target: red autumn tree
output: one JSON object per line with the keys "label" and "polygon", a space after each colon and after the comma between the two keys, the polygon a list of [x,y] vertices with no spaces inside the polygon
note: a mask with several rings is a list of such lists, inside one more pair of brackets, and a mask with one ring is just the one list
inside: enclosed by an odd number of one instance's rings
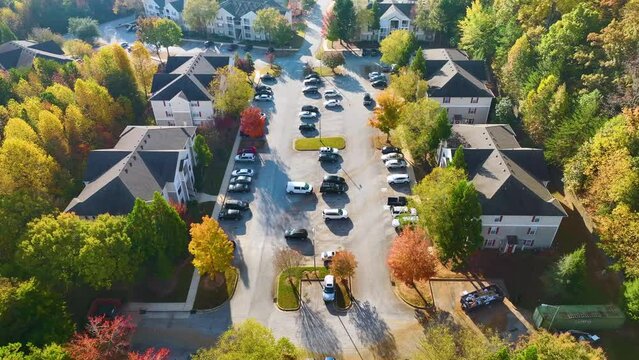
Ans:
{"label": "red autumn tree", "polygon": [[391,247],[387,261],[389,267],[394,277],[408,285],[414,286],[415,281],[426,280],[435,275],[436,261],[434,255],[430,252],[425,232],[421,229],[416,229],[406,228],[402,233],[395,238]]}
{"label": "red autumn tree", "polygon": [[242,132],[253,138],[258,138],[264,136],[265,118],[261,114],[261,109],[254,107],[250,107],[241,112],[240,128]]}
{"label": "red autumn tree", "polygon": [[168,360],[170,352],[168,348],[153,349],[155,348],[148,348],[145,352],[141,354],[136,352],[132,352],[128,354],[128,360]]}
{"label": "red autumn tree", "polygon": [[172,201],[174,200],[169,200],[169,204],[174,208],[182,220],[189,225],[192,221],[193,220],[189,217],[188,212],[187,206],[183,203]]}
{"label": "red autumn tree", "polygon": [[127,358],[130,347],[130,338],[135,328],[130,317],[117,316],[112,321],[103,316],[97,317],[90,317],[88,323],[84,332],[75,334],[67,345],[67,349],[69,353],[74,360],[92,360],[96,359],[113,360]]}

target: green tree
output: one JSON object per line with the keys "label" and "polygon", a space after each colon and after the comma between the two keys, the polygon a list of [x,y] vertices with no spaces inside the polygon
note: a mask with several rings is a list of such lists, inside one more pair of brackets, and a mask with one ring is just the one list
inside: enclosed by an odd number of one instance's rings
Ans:
{"label": "green tree", "polygon": [[219,4],[217,0],[189,0],[184,4],[183,17],[186,24],[191,30],[203,33],[207,33],[207,26],[215,17],[219,9]]}
{"label": "green tree", "polygon": [[325,65],[330,68],[333,73],[335,72],[335,68],[339,66],[344,65],[346,61],[342,52],[326,51],[322,53],[322,58],[321,60],[323,65]]}
{"label": "green tree", "polygon": [[167,51],[167,58],[170,56],[169,51],[170,46],[178,45],[182,38],[182,31],[178,24],[169,19],[156,17],[146,18],[143,17],[138,19],[138,28],[137,35],[141,42],[152,44],[155,47],[157,56],[162,63],[162,59],[160,53],[160,48],[165,47]]}
{"label": "green tree", "polygon": [[415,39],[413,34],[406,30],[395,30],[380,42],[380,49],[382,54],[381,61],[387,64],[396,64],[399,66],[407,65],[410,58],[410,54],[414,49]]}
{"label": "green tree", "polygon": [[248,107],[250,102],[254,95],[254,90],[248,81],[247,74],[232,66],[228,66],[219,69],[216,77],[211,84],[210,88],[210,92],[215,95],[214,104],[216,108],[225,113],[235,116],[239,115],[244,109]]}
{"label": "green tree", "polygon": [[371,7],[370,11],[372,14],[372,21],[370,25],[370,28],[374,30],[378,30],[380,27],[380,18],[382,14],[380,14],[379,3],[378,1],[373,1]]}
{"label": "green tree", "polygon": [[32,344],[28,344],[25,346],[20,343],[11,343],[0,347],[0,358],[10,360],[72,360],[71,358],[63,347],[57,344],[52,344],[46,345],[42,348],[39,348]]}
{"label": "green tree", "polygon": [[409,69],[403,69],[397,74],[391,75],[390,84],[390,89],[400,96],[408,102],[415,102],[425,97],[428,89],[428,84],[419,73]]}
{"label": "green tree", "polygon": [[329,9],[325,14],[322,20],[322,29],[321,34],[326,40],[331,41],[331,45],[335,41],[339,39],[339,25],[336,17],[332,9]]}
{"label": "green tree", "polygon": [[12,99],[14,95],[13,92],[13,87],[10,81],[7,77],[0,75],[0,106],[8,105],[7,104],[11,98]]}
{"label": "green tree", "polygon": [[634,279],[625,281],[623,286],[624,290],[624,301],[626,313],[628,317],[634,320],[639,320],[639,277]]}
{"label": "green tree", "polygon": [[404,104],[404,99],[390,91],[381,91],[377,97],[377,102],[378,106],[374,110],[373,115],[369,120],[370,125],[378,129],[387,135],[387,142],[389,139],[391,130],[395,129],[399,123],[401,113],[401,109]]}
{"label": "green tree", "polygon": [[88,42],[93,42],[96,37],[100,36],[98,25],[98,21],[89,17],[85,17],[83,18],[69,18],[68,23],[68,31],[75,36],[81,40]]}
{"label": "green tree", "polygon": [[517,119],[514,113],[514,104],[512,98],[505,96],[507,97],[499,97],[496,104],[495,109],[495,117],[496,123],[507,124],[511,124],[511,125],[515,123]]}
{"label": "green tree", "polygon": [[295,35],[295,33],[292,29],[290,24],[288,22],[285,17],[281,16],[278,21],[275,30],[273,34],[273,40],[277,46],[281,47],[291,42],[291,41]]}
{"label": "green tree", "polygon": [[165,250],[173,260],[182,260],[187,253],[187,247],[189,239],[187,225],[181,218],[175,208],[170,205],[159,192],[155,192],[152,203],[151,208],[155,218],[156,236],[160,238],[160,242],[165,244]]}
{"label": "green tree", "polygon": [[467,7],[471,4],[471,0],[427,0],[418,3],[416,19],[417,25],[422,29],[430,29],[441,33],[444,38],[449,39],[450,45],[456,45],[459,39],[458,24],[460,20],[464,17]]}
{"label": "green tree", "polygon": [[298,359],[300,356],[300,352],[288,338],[275,339],[271,330],[252,319],[248,319],[228,330],[221,336],[215,347],[208,349],[200,349],[193,358],[195,360],[221,360],[244,359],[262,359],[283,360]]}
{"label": "green tree", "polygon": [[567,333],[563,333],[556,335],[550,333],[544,330],[534,332],[527,338],[519,342],[517,348],[511,353],[511,359],[564,359],[605,360],[606,356],[601,348],[594,348],[586,342],[582,341],[578,341],[571,335]]}
{"label": "green tree", "polygon": [[466,171],[467,171],[467,163],[466,163],[464,154],[463,147],[461,144],[455,151],[455,152],[453,156],[449,165],[450,166]]}
{"label": "green tree", "polygon": [[254,23],[254,31],[266,34],[269,41],[275,41],[280,46],[291,40],[293,33],[285,17],[275,8],[269,7],[270,8],[261,9],[257,11]]}
{"label": "green tree", "polygon": [[426,327],[423,338],[420,340],[416,356],[415,355],[414,360],[454,360],[461,359],[465,360],[478,359],[486,360],[491,359],[511,359],[508,356],[508,345],[495,334],[488,332],[487,336],[478,338],[475,331],[466,327],[457,327],[448,322],[441,322],[433,321]]}
{"label": "green tree", "polygon": [[352,0],[335,0],[332,10],[337,24],[337,31],[339,42],[345,41],[347,42],[351,40],[355,33],[356,29],[357,20],[355,8]]}
{"label": "green tree", "polygon": [[0,43],[3,43],[14,40],[17,40],[17,38],[10,28],[9,27],[4,21],[0,21]]}
{"label": "green tree", "polygon": [[474,59],[492,59],[495,54],[497,46],[497,34],[498,29],[495,14],[492,8],[483,6],[480,0],[474,0],[471,6],[467,9],[465,18],[460,21],[459,28],[461,33],[460,46],[463,49]]}
{"label": "green tree", "polygon": [[74,39],[65,41],[62,47],[65,53],[70,56],[81,59],[86,56],[90,56],[93,52],[93,48],[90,44],[78,39]]}
{"label": "green tree", "polygon": [[586,250],[583,246],[571,253],[567,254],[562,257],[548,270],[543,279],[547,293],[552,297],[562,299],[559,301],[578,301],[582,295],[586,284]]}
{"label": "green tree", "polygon": [[436,168],[415,187],[414,192],[420,200],[413,203],[421,215],[419,221],[420,226],[425,227],[432,237],[437,249],[440,260],[445,263],[451,261],[454,266],[462,265],[472,253],[480,247],[483,241],[481,234],[481,209],[477,192],[472,184],[466,180],[465,171],[452,167]]}
{"label": "green tree", "polygon": [[423,51],[421,47],[418,47],[418,48],[410,64],[410,70],[418,74],[419,74],[422,79],[426,77],[427,72],[426,65],[426,61],[424,57]]}
{"label": "green tree", "polygon": [[513,98],[518,99],[525,96],[524,89],[529,78],[536,66],[536,53],[533,45],[527,35],[525,34],[518,38],[508,52],[506,61],[501,70],[500,74],[501,86],[505,93]]}
{"label": "green tree", "polygon": [[14,342],[29,343],[40,346],[54,342],[64,343],[74,331],[74,326],[68,313],[64,302],[59,295],[42,287],[40,283],[34,279],[19,282],[4,278],[0,278],[0,343],[5,344]]}
{"label": "green tree", "polygon": [[209,165],[212,160],[213,156],[211,151],[207,143],[205,138],[201,134],[197,134],[194,140],[194,144],[193,148],[197,158],[198,166],[202,166],[205,167],[209,166]]}
{"label": "green tree", "polygon": [[539,144],[543,144],[547,138],[564,119],[568,113],[570,105],[565,84],[560,85],[557,76],[551,75],[544,78],[536,89],[530,91],[521,106],[521,110],[524,124],[532,139]]}
{"label": "green tree", "polygon": [[405,104],[401,110],[400,125],[399,131],[413,156],[417,161],[423,161],[427,157],[432,155],[439,145],[440,141],[449,137],[451,133],[451,125],[447,115],[446,110],[441,108],[437,102],[426,98],[421,98],[415,102]]}

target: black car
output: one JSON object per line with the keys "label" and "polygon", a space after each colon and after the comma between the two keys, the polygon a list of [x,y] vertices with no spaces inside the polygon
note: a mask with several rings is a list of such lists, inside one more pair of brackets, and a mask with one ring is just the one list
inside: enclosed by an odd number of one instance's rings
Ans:
{"label": "black car", "polygon": [[238,200],[227,200],[224,204],[224,209],[243,210],[247,210],[249,206],[247,202]]}
{"label": "black car", "polygon": [[382,154],[397,153],[402,153],[401,149],[397,147],[393,146],[384,146],[383,148],[382,146],[381,152]]}
{"label": "black car", "polygon": [[346,182],[344,178],[340,176],[334,175],[326,175],[325,177],[324,175],[323,181],[326,183],[334,183],[343,184]]}
{"label": "black car", "polygon": [[204,47],[206,48],[210,48],[214,46],[214,42],[212,41],[205,41],[204,43]]}
{"label": "black car", "polygon": [[227,45],[227,50],[230,51],[234,51],[238,49],[238,45],[233,43]]}
{"label": "black car", "polygon": [[271,88],[263,88],[259,90],[257,90],[255,91],[255,95],[265,94],[272,95],[273,95],[273,92]]}
{"label": "black car", "polygon": [[307,239],[308,237],[308,233],[306,229],[300,228],[292,228],[287,230],[286,230],[284,234],[285,239]]}
{"label": "black car", "polygon": [[366,56],[370,54],[370,49],[365,48],[363,49],[362,50],[362,56]]}
{"label": "black car", "polygon": [[387,82],[384,80],[378,80],[371,83],[371,85],[375,88],[386,88],[387,86]]}
{"label": "black car", "polygon": [[306,111],[313,112],[317,114],[320,112],[318,107],[310,105],[304,105],[303,107],[302,105],[301,111]]}
{"label": "black car", "polygon": [[372,105],[373,101],[373,100],[370,94],[366,92],[363,98],[363,105],[366,106]]}
{"label": "black car", "polygon": [[241,212],[239,210],[233,209],[222,209],[218,215],[218,219],[227,220],[238,220],[242,218]]}
{"label": "black car", "polygon": [[320,79],[320,76],[316,73],[314,72],[309,74],[304,77],[305,80],[316,79]]}
{"label": "black car", "polygon": [[239,183],[237,184],[233,184],[229,185],[228,191],[231,192],[249,192],[250,190],[250,186],[247,184],[243,184]]}
{"label": "black car", "polygon": [[321,82],[321,80],[319,78],[313,77],[309,79],[306,79],[303,81],[304,85],[311,86],[319,85]]}
{"label": "black car", "polygon": [[387,205],[395,207],[396,206],[407,206],[408,202],[407,203],[407,198],[403,196],[398,196],[396,197],[388,197],[387,200]]}
{"label": "black car", "polygon": [[335,162],[339,160],[339,156],[338,154],[330,153],[320,153],[318,159],[321,162]]}
{"label": "black car", "polygon": [[252,50],[253,48],[253,46],[249,44],[248,44],[244,46],[244,51],[247,51],[248,52]]}
{"label": "black car", "polygon": [[343,193],[347,190],[347,186],[343,183],[339,183],[329,182],[323,181],[320,187],[320,193],[339,193],[339,194]]}
{"label": "black car", "polygon": [[303,123],[299,125],[298,129],[301,131],[312,131],[316,130],[316,128],[314,124],[310,123]]}
{"label": "black car", "polygon": [[275,79],[276,78],[272,75],[267,73],[265,74],[264,74],[259,78],[263,81],[274,81]]}
{"label": "black car", "polygon": [[370,56],[377,56],[381,55],[381,52],[377,49],[371,49],[370,52]]}
{"label": "black car", "polygon": [[255,90],[256,92],[263,91],[270,91],[272,94],[272,89],[271,87],[266,85],[262,85],[260,84],[255,86]]}
{"label": "black car", "polygon": [[252,182],[252,178],[249,176],[239,176],[235,177],[231,177],[229,183],[232,184],[249,184]]}
{"label": "black car", "polygon": [[315,94],[319,93],[318,87],[314,86],[307,86],[301,91],[305,94]]}

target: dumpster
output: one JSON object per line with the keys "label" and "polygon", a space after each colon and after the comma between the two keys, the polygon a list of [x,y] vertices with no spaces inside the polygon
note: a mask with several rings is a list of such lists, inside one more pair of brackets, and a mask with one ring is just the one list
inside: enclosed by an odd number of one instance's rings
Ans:
{"label": "dumpster", "polygon": [[533,316],[533,321],[536,328],[543,328],[550,331],[563,330],[579,330],[584,331],[617,329],[621,327],[625,320],[624,313],[617,306],[611,305],[554,305],[542,304],[535,309]]}

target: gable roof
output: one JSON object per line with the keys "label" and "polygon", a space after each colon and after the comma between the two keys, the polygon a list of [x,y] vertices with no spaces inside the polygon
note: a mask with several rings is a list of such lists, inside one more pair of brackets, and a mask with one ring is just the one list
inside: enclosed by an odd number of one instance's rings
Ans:
{"label": "gable roof", "polygon": [[481,60],[469,60],[467,56],[459,50],[455,49],[427,49],[422,51],[426,61],[426,65],[427,71],[426,75],[429,85],[428,94],[432,97],[494,97],[493,93],[486,85],[489,79],[489,75],[485,62]]}
{"label": "gable roof", "polygon": [[175,8],[177,12],[182,12],[184,8],[184,0],[169,0],[169,4]]}
{"label": "gable roof", "polygon": [[[381,16],[385,14],[388,10],[392,8],[404,14],[407,18],[412,18],[413,9],[417,3],[415,1],[407,0],[384,0],[378,3],[379,15]],[[368,5],[371,6],[372,4]]]}
{"label": "gable roof", "polygon": [[259,10],[267,8],[274,8],[278,10],[282,14],[286,13],[287,9],[277,2],[273,0],[228,0],[220,2],[220,8],[222,8],[228,12],[232,15],[237,18],[241,17],[246,14],[251,12],[255,12],[255,13]]}
{"label": "gable roof", "polygon": [[118,142],[113,149],[94,150],[90,153],[84,178],[87,184],[80,194],[70,202],[65,211],[74,212],[81,216],[96,216],[103,213],[118,215],[126,214],[131,211],[136,197],[148,201],[152,199],[154,192],[161,192],[165,189],[174,189],[173,181],[176,171],[181,165],[178,160],[180,152],[185,150],[188,143],[195,135],[195,127],[162,127],[128,126],[122,133]]}
{"label": "gable roof", "polygon": [[28,67],[32,66],[34,59],[37,57],[64,63],[72,61],[70,57],[65,56],[59,45],[52,41],[48,41],[40,43],[36,43],[32,41],[19,40],[10,41],[0,45],[0,69],[8,70],[12,68],[24,67]]}
{"label": "gable roof", "polygon": [[498,149],[521,148],[516,139],[513,129],[508,124],[479,124],[475,125],[459,124],[452,125],[452,132],[451,137],[444,142],[444,147],[451,148],[457,148],[460,144],[465,148],[492,149]]}

